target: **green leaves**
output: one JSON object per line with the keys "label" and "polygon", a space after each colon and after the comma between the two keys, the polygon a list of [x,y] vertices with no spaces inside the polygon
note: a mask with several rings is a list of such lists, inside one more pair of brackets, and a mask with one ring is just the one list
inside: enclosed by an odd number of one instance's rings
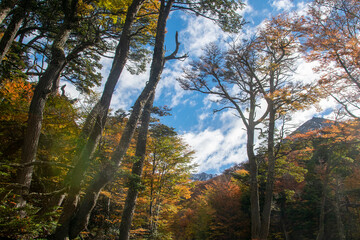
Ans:
{"label": "green leaves", "polygon": [[210,19],[215,21],[224,31],[233,33],[237,33],[242,27],[245,23],[242,17],[239,13],[243,8],[245,4],[241,1],[235,0],[185,0],[175,4],[175,8],[185,9],[196,14]]}

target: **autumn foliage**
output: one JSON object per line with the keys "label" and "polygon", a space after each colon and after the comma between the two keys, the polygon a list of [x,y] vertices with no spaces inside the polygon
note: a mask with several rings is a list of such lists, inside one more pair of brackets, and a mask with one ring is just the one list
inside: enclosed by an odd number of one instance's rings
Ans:
{"label": "autumn foliage", "polygon": [[[224,31],[238,34],[244,22],[240,13],[244,6],[243,1],[221,0],[186,1],[164,0],[159,1],[145,0],[47,0],[5,0],[0,3],[0,169],[0,239],[118,239],[124,231],[131,239],[226,240],[240,239],[301,240],[331,240],[360,239],[360,41],[360,3],[356,0],[312,0],[301,13],[287,13],[265,20],[252,37],[237,36],[230,44],[209,43],[201,56],[185,63],[183,74],[178,80],[183,88],[212,96],[214,113],[228,111],[238,117],[242,127],[237,131],[246,131],[246,161],[233,166],[211,179],[203,182],[190,180],[196,169],[194,152],[174,129],[161,123],[163,115],[169,115],[170,109],[152,106],[165,64],[170,60],[185,60],[189,55],[177,56],[180,44],[177,33],[174,52],[169,56],[165,47],[166,22],[172,12],[179,10],[212,20]],[[146,72],[152,50],[153,54],[149,80],[131,110],[110,109],[111,99],[123,70],[135,75]],[[287,126],[296,112],[308,110],[325,98],[332,99],[339,105],[332,112],[333,120],[322,120],[323,125],[304,131],[288,131]],[[296,78],[297,65],[304,61],[312,64],[316,79],[311,83]],[[102,85],[102,59],[114,58],[103,92],[97,94],[93,87]],[[70,97],[65,82],[80,93],[78,98]],[[131,216],[127,231],[120,230],[127,216]],[[136,192],[135,200],[127,202],[131,192]],[[140,161],[141,169],[133,171]]]}

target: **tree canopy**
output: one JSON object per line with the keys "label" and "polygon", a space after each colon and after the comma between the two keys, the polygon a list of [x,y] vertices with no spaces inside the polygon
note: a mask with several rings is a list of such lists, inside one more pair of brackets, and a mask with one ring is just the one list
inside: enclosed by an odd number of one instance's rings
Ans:
{"label": "tree canopy", "polygon": [[[359,2],[354,0],[313,0],[302,14],[286,13],[264,20],[253,34],[249,34],[244,16],[245,2],[234,0],[126,0],[60,0],[4,0],[0,5],[0,238],[9,239],[245,239],[342,239],[356,239],[360,238],[359,131]],[[169,72],[179,65],[177,82],[189,95],[196,91],[203,101],[211,100],[213,104],[200,110],[221,114],[234,114],[237,118],[236,131],[243,134],[237,149],[230,149],[228,155],[241,151],[247,160],[206,181],[194,181],[191,177],[196,171],[197,156],[207,149],[203,146],[195,152],[185,140],[186,132],[164,124],[164,119],[182,117],[172,116],[171,103],[158,107],[158,92],[168,84]],[[199,55],[185,52],[178,31],[170,37],[168,19],[174,16],[186,19],[186,14],[213,22],[213,27],[227,34],[227,40],[208,43]],[[294,132],[286,129],[293,118],[326,99],[332,98],[338,105],[333,111],[333,120],[313,119]],[[130,109],[113,109],[112,99],[120,97],[116,92],[119,82],[126,83],[145,75],[147,79],[139,89]],[[297,78],[298,65],[304,61],[313,64],[316,79],[312,82]],[[165,42],[173,41],[173,49],[166,49]],[[76,90],[79,98],[72,98],[68,92]]]}

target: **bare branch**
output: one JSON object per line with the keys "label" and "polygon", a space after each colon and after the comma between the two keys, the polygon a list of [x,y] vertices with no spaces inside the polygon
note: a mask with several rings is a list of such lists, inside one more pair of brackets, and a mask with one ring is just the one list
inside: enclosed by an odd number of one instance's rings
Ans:
{"label": "bare branch", "polygon": [[165,61],[173,59],[184,59],[188,57],[188,55],[186,54],[180,57],[176,57],[177,54],[179,49],[180,44],[178,40],[178,32],[176,31],[175,39],[176,43],[176,47],[173,53],[168,56],[167,55],[164,59]]}
{"label": "bare branch", "polygon": [[0,163],[0,166],[5,166],[5,165],[13,167],[23,168],[31,166],[40,165],[51,165],[64,168],[72,169],[73,167],[73,166],[61,163],[54,162],[42,161],[37,161],[33,162],[30,162],[25,164],[9,163],[3,163],[5,162]]}

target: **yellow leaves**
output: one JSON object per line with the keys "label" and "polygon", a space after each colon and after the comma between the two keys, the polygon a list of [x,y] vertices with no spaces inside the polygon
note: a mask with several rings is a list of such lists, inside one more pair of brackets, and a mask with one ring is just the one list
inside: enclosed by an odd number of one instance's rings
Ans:
{"label": "yellow leaves", "polygon": [[[99,0],[95,3],[97,7],[106,10],[101,14],[101,18],[99,18],[99,23],[105,26],[109,23],[112,25],[116,24],[121,26],[125,21],[126,17],[126,13],[128,9],[132,2],[131,0]],[[139,34],[142,34],[146,36],[154,36],[156,32],[158,11],[160,5],[160,1],[155,1],[149,0],[144,3],[139,11],[137,15],[136,24],[141,25]]]}
{"label": "yellow leaves", "polygon": [[188,199],[191,197],[191,193],[192,193],[190,190],[189,186],[184,184],[179,184],[175,186],[175,188],[178,193],[179,198]]}
{"label": "yellow leaves", "polygon": [[87,15],[91,13],[93,10],[94,12],[94,6],[90,4],[86,3],[82,0],[79,0],[78,5],[77,11],[78,9],[78,15]]}
{"label": "yellow leaves", "polygon": [[128,7],[132,2],[131,0],[100,0],[97,2],[98,6],[103,7],[113,12],[120,12],[120,11],[124,12],[126,11]]}
{"label": "yellow leaves", "polygon": [[156,32],[157,22],[158,10],[160,6],[160,1],[156,1],[150,0],[146,2],[140,10],[139,15],[140,16],[146,16],[147,18],[147,26],[145,30],[145,34],[147,35],[154,36]]}
{"label": "yellow leaves", "polygon": [[105,16],[111,19],[114,24],[116,24],[120,19],[120,24],[123,24],[125,21],[126,14],[125,14],[129,6],[132,2],[131,0],[100,0],[96,3],[98,7],[103,8],[104,8],[110,12],[110,14],[105,14]]}
{"label": "yellow leaves", "polygon": [[240,175],[243,176],[249,175],[249,172],[247,170],[243,169],[238,169],[240,170],[236,170],[235,172]]}

